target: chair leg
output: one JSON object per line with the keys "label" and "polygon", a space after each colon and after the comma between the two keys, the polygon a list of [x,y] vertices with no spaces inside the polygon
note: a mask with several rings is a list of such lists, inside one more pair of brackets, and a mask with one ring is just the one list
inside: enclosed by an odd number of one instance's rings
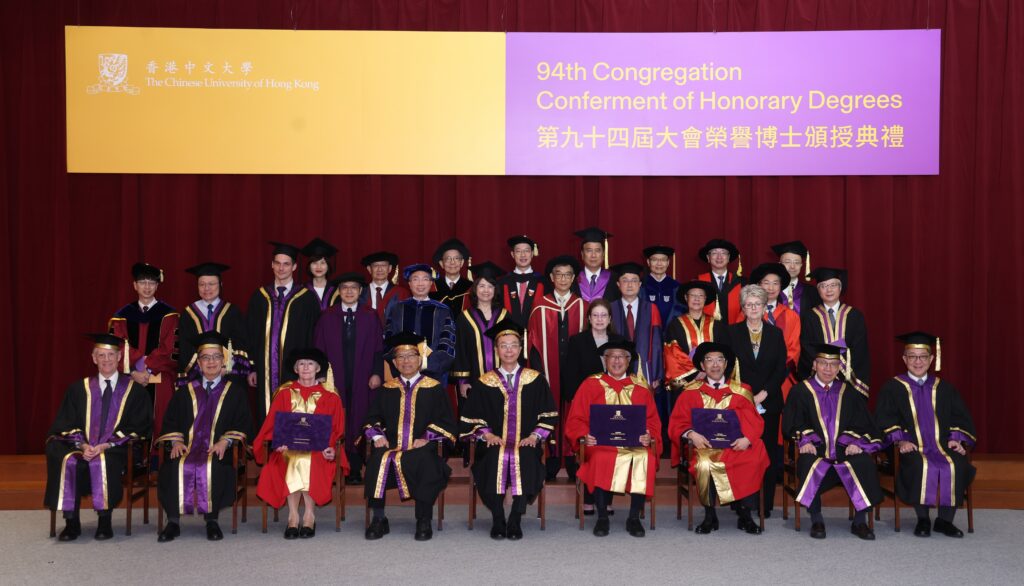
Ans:
{"label": "chair leg", "polygon": [[51,508],[50,513],[50,530],[49,537],[52,538],[56,537],[56,510]]}
{"label": "chair leg", "polygon": [[848,505],[848,520],[852,521],[854,517],[855,511],[853,505],[852,500],[851,500]]}
{"label": "chair leg", "polygon": [[795,531],[799,532],[801,529],[801,523],[800,514],[801,504],[794,498],[793,504],[795,524]]}
{"label": "chair leg", "polygon": [[365,517],[364,530],[369,527],[370,523],[370,509],[368,501],[367,502],[365,508]]}
{"label": "chair leg", "polygon": [[577,478],[576,487],[576,514],[579,521],[579,530],[584,530],[584,516],[582,508],[582,492],[584,489],[582,484]]}
{"label": "chair leg", "polygon": [[233,500],[232,507],[232,521],[231,534],[237,534],[238,520],[238,504],[239,496],[236,491],[236,496]]}
{"label": "chair leg", "polygon": [[968,517],[968,533],[974,533],[974,529],[973,488],[968,484],[967,491],[967,495],[965,501]]}
{"label": "chair leg", "polygon": [[445,511],[445,494],[446,490],[442,490],[441,494],[439,495],[438,502],[438,531],[442,531],[443,527]]}
{"label": "chair leg", "polygon": [[764,491],[759,491],[759,524],[760,528],[763,532],[765,526],[764,521],[765,517],[764,514],[765,506],[764,495]]}
{"label": "chair leg", "polygon": [[476,509],[477,489],[475,484],[471,478],[470,480],[470,496],[468,506],[468,513],[467,526],[468,530],[473,530],[474,526],[474,522],[476,515]]}
{"label": "chair leg", "polygon": [[651,497],[650,505],[651,511],[650,524],[650,528],[653,532],[656,528],[656,486],[655,490]]}
{"label": "chair leg", "polygon": [[[896,494],[894,489],[893,498],[894,520],[894,529],[896,533],[901,531],[900,509],[899,498]],[[895,477],[894,482],[895,484]]]}
{"label": "chair leg", "polygon": [[126,492],[126,530],[125,535],[129,537],[132,533],[132,522],[133,500],[133,487],[130,482]]}
{"label": "chair leg", "polygon": [[273,512],[273,520],[275,523],[279,522],[279,511],[276,507]]}
{"label": "chair leg", "polygon": [[157,514],[158,520],[157,525],[158,533],[162,532],[164,525],[164,511],[162,506],[158,506]]}
{"label": "chair leg", "polygon": [[694,475],[687,472],[688,490],[687,497],[687,502],[688,530],[693,531],[693,501],[694,495],[697,495],[696,485]]}
{"label": "chair leg", "polygon": [[540,518],[540,526],[541,530],[546,530],[546,499],[545,495],[546,491],[544,487],[542,487],[539,495],[538,496],[538,514]]}
{"label": "chair leg", "polygon": [[147,469],[144,485],[143,502],[144,506],[143,515],[143,523],[149,525],[150,492],[152,485],[149,472]]}
{"label": "chair leg", "polygon": [[262,527],[261,532],[265,534],[267,531],[268,522],[268,517],[267,510],[268,506],[266,502],[262,501],[261,505],[262,517]]}

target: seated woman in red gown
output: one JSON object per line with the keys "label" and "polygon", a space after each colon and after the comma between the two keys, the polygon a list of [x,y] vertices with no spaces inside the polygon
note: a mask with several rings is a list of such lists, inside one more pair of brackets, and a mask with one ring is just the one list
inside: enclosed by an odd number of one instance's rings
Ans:
{"label": "seated woman in red gown", "polygon": [[[332,484],[339,462],[345,475],[349,472],[349,465],[344,450],[336,451],[335,446],[339,438],[344,436],[345,413],[340,399],[334,387],[326,356],[318,349],[307,348],[293,351],[287,364],[298,376],[298,380],[285,383],[278,388],[272,400],[268,414],[253,446],[256,462],[265,465],[259,477],[257,495],[271,506],[279,508],[287,501],[289,513],[284,539],[309,538],[315,536],[315,514],[314,503],[321,506],[330,502],[332,497]],[[332,422],[328,447],[316,452],[289,450],[287,446],[281,446],[270,452],[268,457],[265,442],[273,439],[276,412],[290,412],[332,416]],[[317,379],[321,372],[326,374],[326,382],[322,383]],[[304,507],[301,523],[299,517],[300,499]]]}

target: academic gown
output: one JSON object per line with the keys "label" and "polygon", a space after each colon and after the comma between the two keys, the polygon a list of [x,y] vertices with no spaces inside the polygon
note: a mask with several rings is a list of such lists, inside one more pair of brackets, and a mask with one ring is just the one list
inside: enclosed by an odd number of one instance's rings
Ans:
{"label": "academic gown", "polygon": [[676,304],[676,292],[680,284],[677,280],[667,275],[660,281],[655,280],[649,272],[642,281],[642,285],[640,296],[646,299],[657,307],[663,323],[667,323],[673,316],[673,308]]}
{"label": "academic gown", "polygon": [[[364,287],[359,299],[359,304],[365,306],[375,312],[382,326],[385,322],[385,316],[386,310],[392,303],[410,298],[412,294],[403,286],[389,283],[382,292],[382,301],[375,307],[373,306],[376,295],[376,291],[377,285],[371,282],[368,286]],[[334,297],[340,298],[337,292]]]}
{"label": "academic gown", "polygon": [[485,319],[480,311],[475,308],[469,308],[460,312],[456,319],[456,349],[453,368],[451,375],[457,379],[466,379],[470,382],[474,381],[484,373],[494,368],[498,361],[497,350],[493,340],[484,333],[507,316],[508,312],[503,308],[492,311],[490,320]]}
{"label": "academic gown", "polygon": [[[689,474],[694,475],[697,481],[699,497],[703,506],[710,506],[709,487],[713,480],[720,504],[726,504],[756,493],[761,489],[763,476],[768,467],[769,459],[762,439],[764,422],[756,410],[750,388],[746,385],[734,382],[715,388],[706,382],[699,384],[695,383],[683,391],[675,405],[669,423],[669,436],[672,443],[671,465],[689,464]],[[742,434],[752,444],[745,451],[731,448],[713,448],[693,449],[690,453],[695,455],[690,462],[681,462],[684,442],[682,435],[692,429],[692,410],[697,408],[712,409],[726,409],[735,411],[739,420]]]}
{"label": "academic gown", "polygon": [[445,304],[449,309],[451,315],[455,316],[461,313],[464,308],[468,307],[469,299],[469,292],[473,284],[472,280],[464,277],[460,277],[453,287],[449,287],[446,278],[442,275],[434,280],[434,289],[430,294],[431,299]]}
{"label": "academic gown", "polygon": [[799,315],[802,316],[821,303],[820,297],[815,286],[799,281],[793,286],[793,294],[791,300],[788,288],[779,293],[779,301]]}
{"label": "academic gown", "polygon": [[[576,391],[585,379],[592,375],[604,372],[605,366],[591,330],[587,329],[569,338],[565,363],[563,367],[565,384],[562,394],[564,403],[571,403]],[[617,342],[625,340],[624,336],[608,332],[608,342]],[[636,372],[635,359],[629,368],[629,372]]]}
{"label": "academic gown", "polygon": [[[343,305],[337,304],[323,313],[315,329],[313,345],[325,353],[332,368],[337,392],[345,409],[344,422],[346,451],[351,452],[361,448],[362,441],[361,428],[374,392],[369,389],[369,378],[376,374],[383,380],[383,337],[381,324],[373,310],[365,306],[358,307],[354,313],[354,332],[351,338],[346,338],[344,321],[345,315]],[[351,383],[347,373],[351,368]]]}
{"label": "academic gown", "polygon": [[[800,342],[801,326],[799,314],[780,302],[776,304],[770,316],[766,310],[765,321],[777,327],[782,330],[786,348],[786,365],[787,375],[781,386],[783,404],[784,404],[792,387],[797,383],[797,368],[799,364],[802,347]],[[777,443],[782,446],[783,440],[781,422],[781,412],[780,410]]]}
{"label": "academic gown", "polygon": [[[100,511],[116,508],[123,495],[122,480],[128,457],[126,444],[130,439],[150,438],[152,426],[152,405],[145,388],[133,382],[129,376],[120,373],[111,395],[106,422],[101,422],[102,391],[98,375],[78,380],[69,385],[48,434],[45,449],[47,465],[47,480],[43,505],[52,510],[75,511],[78,496],[92,494],[93,509]],[[115,445],[89,462],[84,460],[80,443],[87,443],[93,446],[109,442]],[[148,462],[148,449],[136,456],[144,463]]]}
{"label": "academic gown", "polygon": [[949,383],[929,373],[923,384],[919,384],[905,373],[886,382],[881,388],[876,413],[876,419],[888,442],[909,441],[919,448],[915,451],[902,455],[894,445],[894,452],[900,459],[900,473],[896,480],[896,494],[906,503],[930,506],[958,506],[962,504],[966,489],[975,476],[975,469],[966,457],[948,448],[948,440],[964,441],[969,448],[976,443],[973,421],[957,390]]}
{"label": "academic gown", "polygon": [[122,372],[129,374],[134,370],[143,372],[150,371],[152,381],[147,387],[154,410],[153,428],[155,434],[159,434],[163,415],[173,392],[177,375],[179,314],[168,304],[158,300],[145,312],[141,311],[137,302],[130,303],[119,309],[108,322],[108,332],[128,340],[129,350],[123,359]]}
{"label": "academic gown", "polygon": [[253,370],[248,351],[247,332],[246,323],[241,311],[237,306],[221,299],[210,318],[203,302],[195,302],[187,306],[179,323],[179,357],[178,362],[179,372],[177,386],[182,386],[201,377],[196,350],[192,343],[199,334],[214,331],[220,332],[231,341],[233,363],[229,374],[244,378]]}
{"label": "academic gown", "polygon": [[[520,367],[513,377],[512,385],[497,369],[487,372],[473,382],[473,387],[466,400],[460,421],[460,433],[463,438],[470,437],[481,440],[486,432],[492,433],[506,440],[505,446],[488,446],[482,441],[477,441],[475,462],[472,471],[481,494],[505,494],[535,496],[543,487],[545,472],[541,459],[543,443],[555,430],[558,420],[558,415],[547,381],[538,371]],[[519,441],[528,437],[533,432],[541,437],[535,448],[519,446]]]}
{"label": "academic gown", "polygon": [[[529,317],[536,300],[543,296],[550,288],[536,271],[523,274],[512,272],[502,277],[499,281],[499,290],[503,304],[513,320],[523,328],[528,326]],[[520,294],[520,286],[522,282],[526,282],[525,297]]]}
{"label": "academic gown", "polygon": [[668,323],[664,339],[664,375],[667,387],[676,393],[681,392],[685,385],[695,379],[700,372],[692,362],[692,358],[698,346],[705,342],[724,342],[726,338],[726,324],[705,314],[697,322],[684,313]]}
{"label": "academic gown", "polygon": [[329,283],[326,284],[322,295],[318,294],[312,282],[309,282],[303,285],[313,295],[319,306],[321,314],[340,301],[340,295],[336,295],[338,292],[338,287]]}
{"label": "academic gown", "polygon": [[[816,446],[816,454],[797,454],[797,473],[801,486],[796,500],[809,507],[817,493],[842,483],[858,511],[879,504],[883,499],[873,454],[882,448],[882,440],[868,409],[866,397],[850,385],[836,378],[832,383],[830,392],[826,393],[814,376],[801,382],[791,390],[783,413],[783,434],[797,440],[797,448],[809,443]],[[864,451],[860,454],[847,456],[844,449],[849,445],[856,445]]]}
{"label": "academic gown", "polygon": [[209,450],[219,440],[245,441],[252,436],[252,418],[245,385],[226,376],[208,393],[205,387],[206,379],[194,381],[187,386],[176,391],[168,407],[163,424],[163,433],[156,441],[181,441],[187,446],[185,455],[175,459],[165,458],[159,470],[157,492],[161,506],[170,514],[209,514],[232,505],[235,497],[236,475],[229,447],[222,460]]}
{"label": "academic gown", "polygon": [[715,315],[716,310],[722,321],[729,324],[738,323],[745,319],[740,302],[740,291],[745,283],[744,279],[729,271],[727,271],[723,289],[718,289],[718,279],[709,272],[698,275],[697,280],[708,282],[712,283],[717,292],[717,300],[705,306],[705,312],[709,315]]}
{"label": "academic gown", "polygon": [[283,453],[272,450],[268,455],[265,442],[273,440],[276,412],[301,413],[332,416],[332,424],[328,445],[334,449],[339,438],[345,435],[346,414],[337,392],[328,390],[320,383],[306,387],[294,380],[282,385],[275,394],[268,415],[253,444],[254,457],[258,464],[266,464],[261,471],[257,487],[257,495],[275,509],[283,506],[288,495],[297,491],[308,491],[315,504],[323,506],[332,500],[332,486],[337,468],[341,465],[344,475],[349,473],[349,463],[345,450],[341,450],[332,461],[327,461],[321,451],[314,452],[290,450]]}
{"label": "academic gown", "polygon": [[283,300],[278,299],[278,292],[273,284],[263,286],[255,291],[248,305],[248,325],[251,363],[257,374],[257,386],[255,402],[255,425],[261,426],[269,407],[273,391],[283,383],[294,379],[298,376],[284,367],[291,352],[312,345],[314,329],[321,312],[316,295],[294,282],[291,289]]}
{"label": "academic gown", "polygon": [[611,271],[602,268],[598,275],[594,286],[591,285],[585,271],[581,269],[575,280],[579,296],[587,303],[595,299],[602,298],[609,301],[614,301],[620,297],[620,293],[613,281]]}
{"label": "academic gown", "polygon": [[[387,310],[384,331],[385,339],[399,332],[410,332],[424,337],[431,352],[427,360],[423,374],[440,382],[443,388],[447,386],[448,376],[454,362],[456,343],[456,334],[453,315],[446,304],[433,300],[418,301],[412,297],[392,304]],[[391,350],[385,346],[385,351]]]}
{"label": "academic gown", "polygon": [[870,357],[868,349],[868,338],[864,316],[860,311],[844,303],[840,302],[836,309],[836,326],[832,328],[825,305],[819,305],[801,316],[801,340],[802,348],[801,361],[798,367],[798,378],[805,379],[811,376],[811,365],[816,355],[814,348],[816,344],[823,343],[833,344],[839,341],[844,341],[848,351],[841,360],[841,377],[847,378],[847,369],[850,369],[848,381],[855,389],[867,397],[869,393],[870,377]]}
{"label": "academic gown", "polygon": [[[584,459],[577,473],[579,479],[591,490],[597,487],[609,492],[643,494],[649,497],[654,493],[656,475],[662,442],[656,441],[653,447],[619,448],[608,446],[587,446]],[[661,423],[651,391],[641,379],[630,375],[618,381],[604,373],[589,377],[581,384],[571,405],[565,426],[565,440],[574,448],[579,445],[579,440],[590,433],[590,406],[594,404],[615,405],[646,405],[646,426],[651,438],[659,441],[662,436]]]}
{"label": "academic gown", "polygon": [[[635,343],[637,362],[636,374],[644,379],[655,394],[659,393],[663,377],[663,347],[662,338],[663,334],[661,317],[656,306],[644,297],[638,297],[636,313],[634,317],[634,338],[628,341]],[[611,319],[616,331],[628,338],[626,311],[620,299],[611,304]]]}
{"label": "academic gown", "polygon": [[[385,383],[375,395],[363,427],[366,438],[373,445],[372,436],[384,435],[389,443],[387,448],[373,447],[366,464],[365,498],[384,498],[387,488],[398,488],[401,500],[412,498],[422,502],[434,502],[447,483],[452,470],[439,455],[435,441],[454,441],[457,428],[444,388],[437,380],[418,374],[408,389],[400,377]],[[427,439],[427,444],[419,448],[412,448],[415,439]]]}

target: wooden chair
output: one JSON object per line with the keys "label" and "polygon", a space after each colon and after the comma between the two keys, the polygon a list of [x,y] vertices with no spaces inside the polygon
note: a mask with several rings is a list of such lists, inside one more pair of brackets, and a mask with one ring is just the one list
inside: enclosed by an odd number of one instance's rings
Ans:
{"label": "wooden chair", "polygon": [[[447,488],[442,490],[437,499],[437,530],[442,532],[445,512],[445,495]],[[371,512],[368,501],[364,497],[365,505],[365,514],[364,529],[370,526]],[[373,441],[366,441],[366,457],[365,461],[369,462],[369,458],[372,451]],[[437,451],[440,458],[444,459],[444,449],[443,442],[437,442]],[[364,478],[364,483],[369,483],[373,481],[369,478]]]}
{"label": "wooden chair", "polygon": [[[473,530],[476,517],[477,505],[478,489],[475,483],[475,478],[470,471],[470,483],[471,491],[468,506],[469,510],[468,512],[467,529]],[[545,484],[536,497],[538,512],[537,516],[540,520],[540,530],[546,530],[546,515]],[[470,438],[466,440],[468,444],[470,468],[471,470],[475,460],[478,440]],[[544,467],[546,463],[546,458],[547,446],[542,442],[540,446],[541,458],[541,466],[540,473],[544,473]]]}
{"label": "wooden chair", "polygon": [[[893,445],[890,449],[877,453],[878,469],[882,491],[884,495],[892,500],[894,515],[894,531],[901,532],[901,518],[900,514],[901,502],[896,493],[895,487],[896,479],[899,474],[900,460],[897,446]],[[963,507],[967,509],[968,523],[968,533],[974,533],[973,508],[973,482],[966,487]],[[972,462],[972,450],[968,450],[967,455],[968,464]],[[876,507],[876,520],[878,517],[878,512],[881,507]],[[908,506],[905,502],[901,504]]]}
{"label": "wooden chair", "polygon": [[[696,477],[688,472],[688,464],[691,458],[695,457],[693,448],[685,437],[680,440],[684,449],[681,460],[677,469],[677,520],[681,520],[682,508],[682,499],[685,495],[687,502],[688,530],[693,530],[693,505],[694,499],[699,500],[699,493],[696,484]],[[758,491],[758,505],[759,526],[763,532],[765,527],[764,518],[764,491]],[[720,501],[716,493],[715,499],[711,506],[720,507]]]}
{"label": "wooden chair", "polygon": [[[576,483],[575,510],[575,516],[579,521],[579,529],[584,530],[583,494],[585,487],[582,481],[577,476]],[[655,483],[655,488],[649,500],[650,504],[650,530],[656,530],[656,477],[652,478],[648,478],[648,482]],[[585,461],[586,455],[586,447],[584,438],[580,438],[578,458],[581,467]],[[652,437],[650,447],[656,454],[656,438]],[[642,519],[646,518],[645,510],[641,509],[640,518]]]}
{"label": "wooden chair", "polygon": [[[246,442],[239,440],[235,440],[231,449],[232,466],[236,471],[236,480],[235,495],[232,506],[232,519],[231,534],[237,534],[239,502],[241,502],[241,519],[243,523],[247,522],[248,493],[247,488],[248,478],[247,451]],[[170,451],[171,441],[165,440],[157,443],[158,459],[160,466],[164,466],[164,459]],[[163,531],[164,521],[164,509],[158,505],[158,532]]]}
{"label": "wooden chair", "polygon": [[[149,524],[150,489],[153,485],[147,450],[149,443],[145,438],[130,439],[126,444],[127,454],[127,460],[124,474],[122,476],[122,486],[124,490],[123,500],[126,511],[126,530],[125,535],[130,536],[132,532],[132,515],[134,503],[140,499],[143,499],[143,524]],[[56,537],[56,510],[50,510],[50,537]]]}
{"label": "wooden chair", "polygon": [[[333,491],[332,500],[335,507],[335,531],[340,532],[341,522],[346,520],[345,508],[346,504],[345,476],[340,465],[336,466],[335,477],[332,483]],[[269,504],[261,499],[262,521],[261,533],[267,533],[268,525],[268,512]],[[344,437],[340,437],[337,441],[335,445],[336,458],[340,458],[343,453],[344,447]],[[271,441],[267,440],[264,444],[265,453],[269,455],[271,452]],[[279,508],[274,508],[274,522],[279,521]]]}
{"label": "wooden chair", "polygon": [[[783,520],[788,520],[788,500],[792,497],[795,520],[794,527],[796,531],[801,531],[800,503],[796,500],[800,487],[796,464],[799,455],[797,447],[797,439],[785,438],[783,446],[784,455],[783,464],[783,483],[782,492]],[[868,525],[873,531],[875,519],[879,516],[878,507],[874,507],[875,515],[868,515]],[[853,520],[855,512],[851,498],[848,507],[848,520]]]}

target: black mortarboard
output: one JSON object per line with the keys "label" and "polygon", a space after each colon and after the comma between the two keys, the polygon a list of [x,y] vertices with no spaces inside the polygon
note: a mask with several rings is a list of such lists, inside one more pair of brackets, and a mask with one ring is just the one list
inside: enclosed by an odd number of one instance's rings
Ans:
{"label": "black mortarboard", "polygon": [[809,277],[813,279],[818,283],[833,279],[839,279],[844,289],[846,288],[847,282],[847,271],[839,268],[824,267],[820,267],[810,272]]}
{"label": "black mortarboard", "polygon": [[771,245],[771,248],[776,255],[780,257],[784,254],[789,253],[795,254],[802,257],[808,253],[808,249],[801,241],[797,240],[788,242]]}
{"label": "black mortarboard", "polygon": [[209,276],[215,276],[220,277],[222,273],[230,269],[230,266],[224,264],[213,262],[204,262],[185,269],[189,273],[196,277]]}
{"label": "black mortarboard", "polygon": [[88,338],[92,339],[94,347],[121,351],[125,351],[125,340],[115,335],[107,333],[91,333],[85,334]]}
{"label": "black mortarboard", "polygon": [[407,282],[411,275],[416,272],[425,272],[429,275],[432,275],[432,267],[424,263],[417,263],[406,266],[402,271],[403,277]]}
{"label": "black mortarboard", "polygon": [[716,238],[708,241],[698,252],[698,259],[703,262],[708,262],[708,256],[711,250],[719,248],[724,249],[730,253],[730,261],[738,259],[740,255],[738,248],[730,241],[723,239]]}
{"label": "black mortarboard", "polygon": [[147,280],[152,280],[162,284],[163,280],[163,271],[159,268],[143,262],[136,262],[131,269],[132,276],[134,281]]}
{"label": "black mortarboard", "polygon": [[936,358],[935,367],[936,372],[941,370],[941,341],[939,337],[929,333],[921,331],[914,331],[895,336],[897,339],[903,342],[906,348],[910,348],[927,349],[935,354]]}
{"label": "black mortarboard", "polygon": [[625,262],[614,265],[610,270],[617,275],[621,277],[624,274],[628,273],[635,274],[642,277],[644,271],[644,267],[638,263],[630,261],[629,262]]}
{"label": "black mortarboard", "polygon": [[545,274],[550,275],[556,266],[570,266],[575,274],[579,274],[580,269],[580,265],[575,257],[567,255],[559,255],[549,260],[545,268]]}
{"label": "black mortarboard", "polygon": [[784,265],[780,263],[774,263],[768,262],[757,266],[751,273],[749,277],[749,283],[755,285],[759,284],[762,279],[769,274],[773,274],[778,276],[780,280],[780,288],[785,289],[789,285],[791,278]]}
{"label": "black mortarboard", "polygon": [[315,237],[301,249],[302,254],[309,258],[325,258],[334,256],[338,252],[337,248],[319,237]]}
{"label": "black mortarboard", "polygon": [[501,267],[490,261],[485,261],[473,267],[474,272],[477,279],[483,278],[489,281],[491,284],[496,285],[498,280],[505,272]]}
{"label": "black mortarboard", "polygon": [[228,338],[218,331],[212,330],[196,335],[191,341],[197,353],[208,346],[215,346],[227,348],[230,342]]}
{"label": "black mortarboard", "polygon": [[421,368],[425,368],[426,354],[430,354],[430,349],[426,345],[424,337],[411,332],[401,331],[385,339],[384,342],[387,351],[384,358],[392,359],[397,351],[401,349],[414,349],[421,355]]}
{"label": "black mortarboard", "polygon": [[524,328],[511,318],[506,317],[486,331],[485,335],[489,338],[496,341],[498,337],[509,334],[513,334],[522,339],[524,332]]}
{"label": "black mortarboard", "polygon": [[326,376],[328,371],[328,361],[326,355],[319,349],[312,347],[305,348],[299,348],[294,350],[289,353],[286,367],[288,373],[294,372],[295,364],[300,360],[313,360],[321,367],[318,376]]}
{"label": "black mortarboard", "polygon": [[597,227],[590,227],[574,232],[574,234],[582,239],[582,243],[596,242],[597,243],[606,244],[606,240],[613,235]]}
{"label": "black mortarboard", "polygon": [[630,353],[631,357],[636,355],[635,344],[625,339],[611,341],[605,343],[598,348],[598,353],[602,355],[609,350],[617,349],[624,350]]}
{"label": "black mortarboard", "polygon": [[469,259],[471,254],[467,246],[460,240],[456,238],[451,238],[440,244],[436,249],[433,255],[432,259],[435,264],[441,262],[445,252],[452,250],[456,250],[462,255],[464,259]]}
{"label": "black mortarboard", "polygon": [[725,374],[728,376],[732,369],[735,362],[735,355],[730,346],[726,344],[717,342],[705,342],[698,345],[694,353],[692,362],[699,370],[704,371],[703,365],[703,361],[707,354],[714,352],[722,353],[726,360],[726,365]]}
{"label": "black mortarboard", "polygon": [[814,343],[812,347],[815,357],[819,357],[835,359],[840,359],[845,354],[847,349],[845,344]]}
{"label": "black mortarboard", "polygon": [[682,284],[676,289],[676,301],[683,305],[686,305],[685,295],[692,289],[700,289],[706,294],[705,305],[706,306],[717,301],[717,292],[713,284],[709,282],[697,280],[693,280]]}
{"label": "black mortarboard", "polygon": [[285,243],[274,241],[268,242],[274,247],[272,253],[273,257],[279,254],[283,254],[292,258],[293,262],[296,262],[301,251],[295,246]]}
{"label": "black mortarboard", "polygon": [[670,258],[674,257],[674,248],[663,245],[653,245],[643,249],[643,255],[645,259],[657,254],[663,254]]}
{"label": "black mortarboard", "polygon": [[394,253],[386,251],[378,251],[367,255],[361,259],[361,265],[368,267],[374,263],[384,261],[396,267],[399,263],[399,257]]}
{"label": "black mortarboard", "polygon": [[514,249],[519,244],[527,244],[532,247],[534,256],[539,254],[539,249],[537,243],[532,239],[525,235],[516,235],[507,239],[507,244],[510,249]]}
{"label": "black mortarboard", "polygon": [[336,286],[346,282],[353,282],[358,284],[362,287],[366,287],[367,283],[366,279],[361,273],[353,272],[346,272],[336,277],[332,281]]}

